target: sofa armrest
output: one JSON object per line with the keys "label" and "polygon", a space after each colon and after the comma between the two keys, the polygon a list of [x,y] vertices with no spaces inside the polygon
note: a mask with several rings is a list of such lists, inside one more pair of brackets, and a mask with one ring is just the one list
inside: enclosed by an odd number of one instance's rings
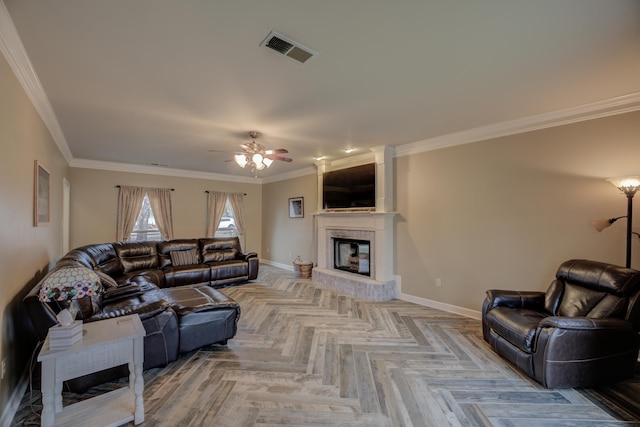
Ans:
{"label": "sofa armrest", "polygon": [[146,301],[135,303],[137,302],[127,298],[123,303],[117,303],[104,306],[102,311],[96,314],[86,321],[90,322],[134,314],[138,314],[142,320],[153,317],[169,309],[169,305],[167,301],[163,300]]}
{"label": "sofa armrest", "polygon": [[494,289],[486,291],[487,295],[486,301],[487,303],[487,311],[497,307],[522,308],[527,308],[543,310],[545,297],[545,293],[538,291],[523,291],[501,290]]}
{"label": "sofa armrest", "polygon": [[621,319],[596,319],[581,317],[572,318],[551,316],[540,321],[536,339],[536,348],[533,354],[533,371],[538,382],[549,388],[588,387],[633,376],[640,344],[640,336],[632,327],[632,323]]}
{"label": "sofa armrest", "polygon": [[102,299],[103,306],[123,299],[139,295],[143,293],[142,287],[134,284],[129,284],[116,287],[112,287],[107,289],[103,292]]}
{"label": "sofa armrest", "polygon": [[251,258],[257,258],[258,254],[255,252],[244,252],[240,254],[242,259],[246,261],[247,261]]}
{"label": "sofa armrest", "polygon": [[623,319],[609,318],[599,319],[583,317],[573,317],[551,316],[545,318],[540,322],[539,327],[544,328],[556,328],[566,330],[595,330],[599,329],[614,330],[629,330],[633,329],[631,322]]}

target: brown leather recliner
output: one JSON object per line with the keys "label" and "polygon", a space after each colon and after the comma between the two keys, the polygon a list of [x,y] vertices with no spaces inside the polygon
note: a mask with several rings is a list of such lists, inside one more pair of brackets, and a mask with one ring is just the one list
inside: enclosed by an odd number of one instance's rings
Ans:
{"label": "brown leather recliner", "polygon": [[484,339],[493,347],[496,352],[547,388],[588,387],[620,381],[634,376],[640,345],[640,271],[595,261],[581,260],[571,260],[563,263],[556,272],[556,278],[545,292],[529,292],[498,290],[489,290],[483,305],[482,322]]}

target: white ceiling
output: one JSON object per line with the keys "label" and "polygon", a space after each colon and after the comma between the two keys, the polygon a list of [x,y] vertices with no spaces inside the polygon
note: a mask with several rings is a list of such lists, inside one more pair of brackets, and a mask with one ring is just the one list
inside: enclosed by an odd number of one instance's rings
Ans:
{"label": "white ceiling", "polygon": [[[165,164],[180,170],[251,176],[251,172],[226,161],[241,143],[249,142],[247,131],[261,131],[266,148],[288,148],[293,163],[277,162],[259,176],[268,177],[310,167],[319,155],[331,160],[347,157],[342,149],[354,146],[356,156],[375,146],[410,144],[493,124],[517,120],[640,92],[640,0],[397,0],[236,0],[3,0],[54,111],[73,159],[113,162],[135,165]],[[259,45],[272,29],[319,53],[303,65]]]}

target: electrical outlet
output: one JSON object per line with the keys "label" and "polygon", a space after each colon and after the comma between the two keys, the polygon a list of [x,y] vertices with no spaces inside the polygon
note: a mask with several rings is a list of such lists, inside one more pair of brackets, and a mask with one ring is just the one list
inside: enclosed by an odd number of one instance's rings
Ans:
{"label": "electrical outlet", "polygon": [[437,287],[441,287],[442,286],[442,282],[440,278],[437,278],[435,283]]}
{"label": "electrical outlet", "polygon": [[3,360],[2,358],[1,369],[1,379],[4,379],[6,372],[6,358],[4,358]]}

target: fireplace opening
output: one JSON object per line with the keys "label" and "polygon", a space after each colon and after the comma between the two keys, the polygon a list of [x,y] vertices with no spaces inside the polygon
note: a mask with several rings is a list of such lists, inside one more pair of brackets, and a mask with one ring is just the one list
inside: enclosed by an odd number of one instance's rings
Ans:
{"label": "fireplace opening", "polygon": [[362,240],[339,238],[333,238],[334,244],[334,268],[340,270],[363,275],[370,276],[370,241]]}

